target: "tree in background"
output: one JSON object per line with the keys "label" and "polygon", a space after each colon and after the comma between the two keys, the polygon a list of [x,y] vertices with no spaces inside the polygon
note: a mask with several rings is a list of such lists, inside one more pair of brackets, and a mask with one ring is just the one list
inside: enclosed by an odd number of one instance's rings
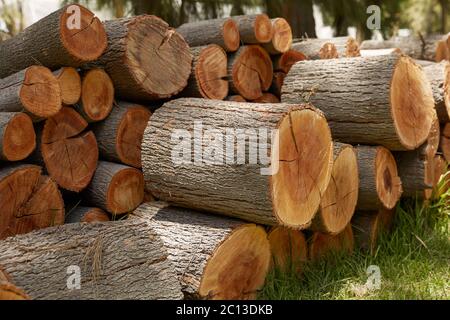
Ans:
{"label": "tree in background", "polygon": [[23,5],[22,0],[13,2],[7,4],[5,0],[0,0],[0,19],[4,24],[6,28],[5,33],[12,36],[18,33],[24,29],[24,24]]}

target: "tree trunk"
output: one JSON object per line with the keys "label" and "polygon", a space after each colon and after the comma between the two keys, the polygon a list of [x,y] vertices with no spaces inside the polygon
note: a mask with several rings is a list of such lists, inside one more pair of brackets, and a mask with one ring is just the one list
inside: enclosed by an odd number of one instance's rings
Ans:
{"label": "tree trunk", "polygon": [[273,64],[273,68],[275,72],[282,72],[286,74],[290,71],[291,67],[296,63],[300,61],[306,60],[307,58],[303,53],[293,50],[288,50],[288,51],[282,54],[278,55],[272,57]]}
{"label": "tree trunk", "polygon": [[352,229],[351,224],[348,224],[344,230],[337,235],[333,235],[317,232],[314,233],[309,241],[309,256],[311,260],[315,261],[323,259],[333,254],[352,254],[354,249],[354,238]]}
{"label": "tree trunk", "polygon": [[280,103],[280,99],[276,96],[270,93],[264,93],[261,97],[253,101],[255,103]]}
{"label": "tree trunk", "polygon": [[135,211],[133,217],[147,222],[150,227],[162,240],[164,246],[168,252],[168,258],[174,266],[183,291],[186,297],[219,300],[254,299],[258,290],[263,286],[270,263],[270,245],[267,239],[267,235],[263,228],[252,224],[246,224],[241,221],[193,212],[193,211],[168,207],[162,203],[144,204]]}
{"label": "tree trunk", "polygon": [[[198,99],[180,99],[167,103],[154,113],[144,135],[142,155],[143,169],[147,186],[156,198],[186,207],[232,216],[256,223],[272,225],[278,224],[298,229],[308,227],[319,205],[321,196],[330,180],[332,163],[332,145],[331,136],[325,119],[320,112],[308,105],[262,104],[252,104],[214,101]],[[280,134],[271,139],[272,132]],[[224,151],[223,142],[227,145]]]}
{"label": "tree trunk", "polygon": [[36,146],[36,136],[32,121],[30,117],[24,113],[3,112],[5,113],[0,113],[0,160],[11,161],[19,161],[25,159],[32,153]]}
{"label": "tree trunk", "polygon": [[290,26],[288,22],[283,18],[276,18],[271,20],[273,33],[273,36],[271,41],[263,45],[264,48],[269,54],[274,55],[281,54],[287,52],[291,48],[293,40],[292,31]]}
{"label": "tree trunk", "polygon": [[98,208],[88,207],[83,207],[77,206],[68,213],[65,218],[65,223],[87,223],[106,222],[110,221],[109,215],[102,210]]}
{"label": "tree trunk", "polygon": [[[45,17],[32,25],[16,36],[0,43],[0,55],[2,59],[0,63],[0,78],[4,78],[32,65],[42,65],[54,70],[64,66],[78,67],[84,63],[97,59],[104,51],[107,45],[107,38],[103,27],[100,20],[94,16],[94,14],[87,9],[79,5],[70,5],[62,8]],[[75,8],[79,11],[80,23],[79,27],[73,21],[77,11],[71,8]]]}
{"label": "tree trunk", "polygon": [[445,160],[450,163],[450,123],[446,123],[442,128],[441,131],[440,146],[440,150],[444,156]]}
{"label": "tree trunk", "polygon": [[441,123],[444,123],[450,121],[450,64],[448,61],[444,61],[440,63],[432,63],[428,65],[423,67],[425,73],[432,86],[433,94],[435,102],[435,106],[438,117]]}
{"label": "tree trunk", "polygon": [[61,97],[63,105],[73,105],[79,101],[81,96],[81,78],[78,73],[77,69],[70,67],[64,67],[52,73],[57,79],[61,89]]}
{"label": "tree trunk", "polygon": [[256,15],[248,15],[236,16],[232,17],[238,24],[241,42],[245,44],[259,44],[268,43],[272,40],[273,36],[273,31],[272,24],[269,18],[266,14],[258,14]]}
{"label": "tree trunk", "polygon": [[[435,115],[433,94],[431,86],[421,68],[406,56],[393,55],[367,58],[338,59],[319,61],[302,61],[294,65],[284,82],[282,93],[282,102],[289,103],[295,103],[310,102],[324,112],[329,122],[334,138],[338,141],[355,144],[382,145],[394,151],[414,150],[424,143],[428,136]],[[370,76],[374,74],[378,77]]]}
{"label": "tree trunk", "polygon": [[308,60],[337,59],[339,56],[336,46],[328,40],[314,39],[304,39],[299,42],[295,42],[292,46],[292,50],[299,52],[307,57]]}
{"label": "tree trunk", "polygon": [[304,234],[300,231],[296,231],[283,227],[273,227],[268,236],[270,244],[272,256],[272,269],[286,273],[293,272],[297,274],[302,274],[304,264],[307,260],[308,256],[308,246]]}

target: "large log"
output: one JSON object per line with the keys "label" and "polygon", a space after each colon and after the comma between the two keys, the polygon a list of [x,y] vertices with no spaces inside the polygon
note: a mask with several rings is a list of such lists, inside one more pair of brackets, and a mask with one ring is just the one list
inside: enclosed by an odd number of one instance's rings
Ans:
{"label": "large log", "polygon": [[146,221],[161,239],[169,254],[168,258],[174,266],[183,291],[186,297],[219,300],[254,299],[258,290],[263,286],[270,264],[270,246],[266,233],[262,227],[226,218],[202,214],[187,210],[168,207],[162,203],[141,205],[134,213],[132,217]]}
{"label": "large log", "polygon": [[309,60],[334,59],[340,57],[336,47],[333,43],[328,40],[316,39],[303,39],[299,42],[294,42],[291,49],[304,54],[307,58]]}
{"label": "large log", "polygon": [[45,176],[41,176],[42,167],[31,165],[16,165],[7,167],[0,168],[0,201],[2,211],[0,217],[0,239],[29,232],[33,230],[47,227],[64,223],[64,203],[57,186],[51,179]]}
{"label": "large log", "polygon": [[27,28],[16,36],[0,43],[0,55],[2,59],[0,63],[0,78],[4,78],[21,70],[36,64],[45,66],[53,70],[66,66],[77,67],[87,62],[97,59],[104,51],[107,45],[107,38],[101,22],[92,12],[79,4],[65,6],[40,20]]}
{"label": "large log", "polygon": [[352,254],[354,249],[354,237],[352,227],[349,223],[344,230],[340,233],[336,235],[327,234],[318,232],[315,232],[309,240],[309,258],[314,261],[316,261],[338,254]]}
{"label": "large log", "polygon": [[[225,102],[197,99],[180,99],[167,103],[154,113],[144,135],[142,147],[142,163],[147,186],[156,198],[182,206],[231,216],[258,223],[273,225],[277,223],[298,229],[308,227],[319,205],[321,197],[330,180],[332,164],[332,140],[326,120],[321,113],[309,105],[263,104]],[[276,135],[271,140],[272,132]]]}
{"label": "large log", "polygon": [[273,227],[269,233],[268,238],[270,244],[272,256],[272,268],[283,273],[289,273],[294,272],[299,275],[303,271],[303,267],[308,257],[308,246],[304,234],[300,231],[293,230],[283,227]]}
{"label": "large log", "polygon": [[435,102],[435,106],[438,117],[441,123],[444,123],[450,121],[450,62],[446,61],[443,61],[439,63],[431,63],[423,67],[425,73],[432,86],[433,94]]}
{"label": "large log", "polygon": [[266,14],[258,14],[254,15],[248,15],[236,16],[232,17],[238,24],[241,42],[248,44],[257,44],[268,43],[272,40],[273,36],[273,30],[271,21]]}
{"label": "large log", "polygon": [[446,123],[442,128],[441,130],[441,134],[439,150],[441,151],[446,161],[450,163],[450,123]]}
{"label": "large log", "polygon": [[50,117],[58,113],[62,106],[61,91],[60,87],[56,78],[49,69],[39,66],[32,66],[0,80],[0,112],[26,112],[33,116],[37,119]]}
{"label": "large log", "polygon": [[[158,236],[145,222],[128,220],[113,223],[71,224],[34,232],[0,241],[0,261],[15,283],[26,291],[35,300],[91,300],[106,299],[110,300],[133,299],[145,300],[154,299],[182,299],[182,294],[173,267],[167,259],[167,252]],[[80,277],[79,289],[75,288],[77,284],[76,277],[77,273]]]}
{"label": "large log", "polygon": [[329,122],[334,138],[339,141],[355,144],[380,145],[396,151],[413,150],[423,144],[427,138],[435,115],[433,94],[431,86],[420,66],[416,65],[409,57],[398,55],[365,58],[349,58],[318,61],[301,61],[294,65],[284,82],[282,93],[282,102],[289,103],[297,103],[310,102],[324,112]]}
{"label": "large log", "polygon": [[271,20],[273,33],[273,36],[270,42],[263,44],[263,46],[269,54],[274,55],[281,54],[287,52],[291,48],[293,41],[292,30],[288,22],[283,18],[276,18]]}
{"label": "large log", "polygon": [[291,49],[286,52],[282,54],[276,55],[272,57],[273,64],[273,68],[275,72],[282,72],[286,74],[288,73],[293,65],[299,61],[302,61],[307,59],[307,57],[302,53]]}
{"label": "large log", "polygon": [[0,266],[0,301],[11,300],[28,300],[30,299],[28,295],[21,289],[12,284],[9,276],[5,271],[4,272]]}
{"label": "large log", "polygon": [[98,208],[88,207],[77,206],[68,212],[65,218],[65,223],[89,223],[102,222],[106,222],[110,221],[109,215],[102,210]]}
{"label": "large log", "polygon": [[206,46],[206,45],[215,44],[220,46],[227,52],[232,52],[237,51],[240,45],[240,40],[239,29],[236,21],[231,18],[224,18],[220,19],[215,19],[196,22],[186,23],[177,28],[177,32],[182,36],[191,47]]}
{"label": "large log", "polygon": [[30,117],[24,113],[5,112],[0,114],[0,160],[11,161],[19,161],[25,159],[32,153],[36,146],[36,136],[32,121]]}
{"label": "large log", "polygon": [[80,100],[81,94],[81,78],[76,68],[70,67],[64,67],[53,72],[53,73],[57,79],[60,86],[62,103],[66,105],[72,105],[76,103]]}

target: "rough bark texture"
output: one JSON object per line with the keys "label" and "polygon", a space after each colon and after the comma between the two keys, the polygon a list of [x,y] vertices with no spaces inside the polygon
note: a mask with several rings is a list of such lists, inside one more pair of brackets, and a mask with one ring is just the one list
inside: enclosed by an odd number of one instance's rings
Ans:
{"label": "rough bark texture", "polygon": [[11,161],[19,161],[28,157],[36,147],[36,136],[32,121],[30,117],[23,113],[6,112],[4,113],[0,113],[0,160]]}
{"label": "rough bark texture", "polygon": [[439,63],[432,63],[427,66],[424,66],[424,71],[431,84],[433,92],[433,96],[435,101],[435,106],[438,117],[440,122],[443,123],[450,121],[450,89],[449,85],[450,77],[450,64],[447,60]]}
{"label": "rough bark texture", "polygon": [[238,16],[232,17],[238,24],[241,42],[248,44],[256,44],[267,43],[271,41],[273,36],[272,24],[269,18],[266,14],[259,14],[255,15],[248,15]]}
{"label": "rough bark texture", "polygon": [[98,208],[88,207],[76,206],[78,207],[73,208],[68,213],[65,218],[65,223],[87,223],[102,222],[106,222],[110,221],[109,215],[102,210]]}
{"label": "rough bark texture", "polygon": [[338,58],[339,56],[336,46],[328,40],[314,39],[304,39],[299,42],[295,42],[292,46],[292,50],[298,51],[306,56],[308,60],[333,59]]}

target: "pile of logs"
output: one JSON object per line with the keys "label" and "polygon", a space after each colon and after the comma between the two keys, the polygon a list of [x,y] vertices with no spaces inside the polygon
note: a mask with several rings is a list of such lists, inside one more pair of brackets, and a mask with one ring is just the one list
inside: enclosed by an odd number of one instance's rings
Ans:
{"label": "pile of logs", "polygon": [[[269,19],[265,14],[242,16],[189,23],[174,29],[158,17],[146,15],[101,22],[88,10],[78,4],[81,14],[81,32],[65,28],[70,17],[65,6],[0,45],[0,267],[0,299],[254,299],[271,268],[301,273],[305,260],[317,260],[333,252],[351,253],[355,247],[374,251],[379,235],[391,227],[396,206],[402,195],[430,200],[450,158],[450,72],[449,61],[436,62],[443,39],[431,42],[412,58],[399,53],[396,47],[364,53],[352,37],[328,39],[293,39],[289,24],[282,18]],[[68,275],[74,266],[81,276],[77,290],[68,289]]]}

